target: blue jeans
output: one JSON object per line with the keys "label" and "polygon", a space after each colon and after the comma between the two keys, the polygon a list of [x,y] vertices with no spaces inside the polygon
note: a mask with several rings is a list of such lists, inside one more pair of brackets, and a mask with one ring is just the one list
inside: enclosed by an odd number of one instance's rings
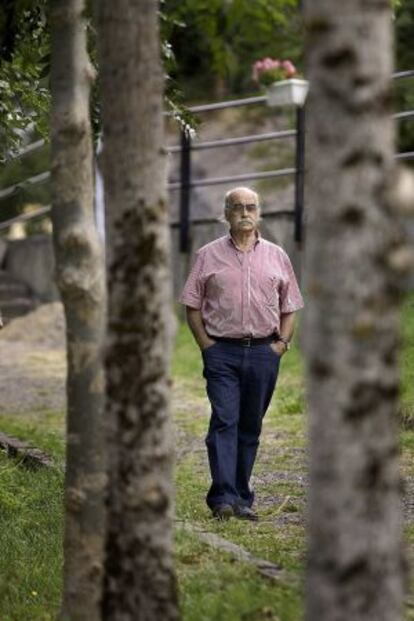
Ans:
{"label": "blue jeans", "polygon": [[212,483],[206,499],[210,508],[223,503],[251,506],[254,499],[254,494],[249,485],[258,447],[263,418],[269,405],[277,380],[280,358],[269,345],[248,346],[224,342],[217,342],[203,351],[204,374],[207,384],[207,392],[212,408],[210,423],[206,440]]}

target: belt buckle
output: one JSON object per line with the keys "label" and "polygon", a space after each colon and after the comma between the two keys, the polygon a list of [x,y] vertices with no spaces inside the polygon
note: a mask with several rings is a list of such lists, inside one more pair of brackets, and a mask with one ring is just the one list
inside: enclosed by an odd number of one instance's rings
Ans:
{"label": "belt buckle", "polygon": [[250,347],[251,345],[252,337],[250,336],[245,336],[247,337],[243,337],[243,346],[246,347]]}

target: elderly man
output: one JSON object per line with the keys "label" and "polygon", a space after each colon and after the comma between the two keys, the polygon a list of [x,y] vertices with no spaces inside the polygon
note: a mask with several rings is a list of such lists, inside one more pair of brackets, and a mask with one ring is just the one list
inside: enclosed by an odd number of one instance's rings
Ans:
{"label": "elderly man", "polygon": [[229,234],[206,245],[197,252],[196,260],[184,288],[180,300],[186,307],[188,324],[202,353],[207,390],[212,409],[208,434],[206,439],[212,482],[206,502],[217,519],[227,519],[233,516],[243,519],[258,520],[257,514],[251,509],[255,496],[249,484],[259,443],[262,421],[271,399],[276,383],[280,360],[288,349],[294,328],[294,313],[304,305],[289,258],[280,247],[262,238],[258,231],[260,216],[259,196],[252,189],[240,187],[226,193],[224,213],[230,229]]}

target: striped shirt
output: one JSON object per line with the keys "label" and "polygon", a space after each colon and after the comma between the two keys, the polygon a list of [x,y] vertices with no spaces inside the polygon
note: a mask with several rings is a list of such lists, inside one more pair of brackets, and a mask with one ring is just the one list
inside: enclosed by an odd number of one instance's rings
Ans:
{"label": "striped shirt", "polygon": [[180,298],[180,302],[189,307],[200,310],[206,331],[211,336],[238,338],[249,336],[257,338],[280,333],[280,315],[296,311],[303,307],[303,301],[290,260],[283,249],[259,236],[252,249],[247,252],[240,251],[235,245],[231,236],[227,235],[204,246],[197,252],[195,261]]}

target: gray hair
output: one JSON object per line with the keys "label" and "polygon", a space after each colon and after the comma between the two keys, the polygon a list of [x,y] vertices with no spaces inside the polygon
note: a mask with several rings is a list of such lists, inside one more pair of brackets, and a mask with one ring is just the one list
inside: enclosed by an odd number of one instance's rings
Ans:
{"label": "gray hair", "polygon": [[260,201],[259,194],[254,190],[252,188],[246,187],[240,186],[242,187],[237,187],[230,190],[225,194],[224,203],[224,210],[230,209],[232,206],[232,195],[237,192],[244,191],[248,191],[252,193],[256,198],[257,202],[259,206]]}
{"label": "gray hair", "polygon": [[224,211],[218,219],[219,223],[228,224],[228,222],[226,217],[226,213],[231,209],[232,205],[232,201],[231,199],[233,194],[239,191],[248,191],[252,193],[256,197],[259,209],[259,214],[258,223],[263,219],[260,216],[261,209],[260,208],[260,197],[258,193],[254,190],[252,188],[240,186],[232,189],[226,192],[224,199]]}

